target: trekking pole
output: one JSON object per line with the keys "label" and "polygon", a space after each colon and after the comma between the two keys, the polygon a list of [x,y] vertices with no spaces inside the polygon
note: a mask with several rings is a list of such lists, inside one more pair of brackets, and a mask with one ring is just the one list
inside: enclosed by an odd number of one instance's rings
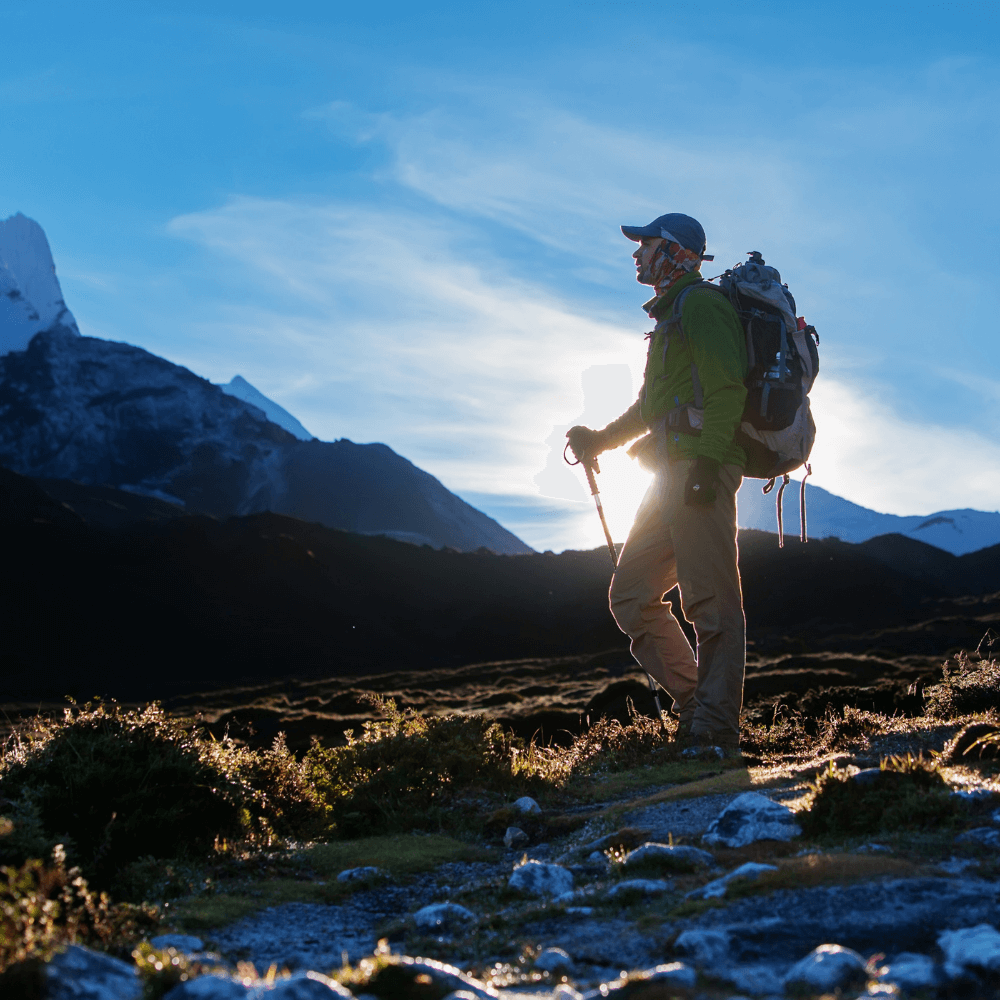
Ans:
{"label": "trekking pole", "polygon": [[[572,463],[565,455],[569,445],[568,442],[564,452],[564,460],[570,465],[582,465],[592,494],[594,498],[597,510],[605,536],[614,571],[617,570],[618,557],[606,518],[595,476],[600,470],[596,457],[588,460],[578,459]],[[644,671],[656,706],[658,716],[665,731],[666,729],[666,719],[660,701],[657,684],[648,671]]]}

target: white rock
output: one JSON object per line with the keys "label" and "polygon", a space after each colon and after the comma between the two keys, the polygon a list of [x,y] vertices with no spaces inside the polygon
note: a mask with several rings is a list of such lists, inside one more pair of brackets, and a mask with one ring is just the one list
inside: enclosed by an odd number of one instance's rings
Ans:
{"label": "white rock", "polygon": [[536,814],[541,812],[540,806],[532,797],[524,796],[514,802],[513,807],[522,814]]}
{"label": "white rock", "polygon": [[695,985],[697,980],[697,972],[693,967],[681,962],[658,965],[648,973],[641,977],[643,980],[660,982],[692,989]]}
{"label": "white rock", "polygon": [[675,941],[674,947],[683,954],[688,956],[703,966],[709,965],[714,966],[723,962],[729,952],[729,935],[726,931],[689,929],[682,932]]}
{"label": "white rock", "polygon": [[879,971],[878,979],[882,982],[895,985],[905,991],[935,988],[943,982],[943,974],[934,961],[927,955],[916,953],[899,953]]}
{"label": "white rock", "polygon": [[163,1000],[247,1000],[249,991],[241,982],[223,974],[210,974],[180,983],[163,996]]}
{"label": "white rock", "polygon": [[711,867],[715,862],[713,855],[706,851],[691,846],[681,845],[670,845],[652,842],[648,842],[628,853],[623,863],[626,867],[643,863],[651,863],[662,862],[665,867],[673,865],[680,867]]}
{"label": "white rock", "polygon": [[646,896],[659,895],[669,890],[671,885],[670,881],[645,879],[632,879],[622,881],[611,887],[606,894],[606,898],[613,899],[622,896],[639,895]]}
{"label": "white rock", "polygon": [[538,896],[558,896],[573,889],[573,874],[563,866],[534,861],[529,861],[514,870],[508,882],[509,887],[529,895]]}
{"label": "white rock", "polygon": [[157,950],[163,950],[172,948],[179,952],[189,953],[202,951],[204,947],[203,941],[196,936],[180,934],[165,934],[151,938],[148,943]]}
{"label": "white rock", "polygon": [[555,989],[552,995],[552,1000],[583,1000],[583,994],[567,984],[560,984]]}
{"label": "white rock", "polygon": [[426,905],[414,914],[414,923],[417,928],[424,930],[437,930],[466,925],[475,921],[476,915],[464,907],[450,902]]}
{"label": "white rock", "polygon": [[960,844],[993,848],[1000,848],[1000,831],[992,827],[981,827],[967,830],[955,837],[955,843]]}
{"label": "white rock", "polygon": [[597,864],[608,865],[608,858],[600,851],[593,851],[586,860],[592,864]]}
{"label": "white rock", "polygon": [[688,898],[699,898],[703,899],[718,898],[725,896],[730,883],[738,879],[756,880],[765,872],[778,870],[776,866],[751,862],[747,862],[723,876],[687,894]]}
{"label": "white rock", "polygon": [[1000,969],[1000,933],[991,925],[984,923],[974,927],[944,932],[938,937],[937,942],[945,957],[945,970],[952,977],[959,976],[964,969],[977,968],[994,971]]}
{"label": "white rock", "polygon": [[528,836],[524,831],[517,827],[508,827],[503,838],[503,842],[508,849],[519,847],[527,844],[529,840]]}
{"label": "white rock", "polygon": [[45,966],[46,984],[46,998],[53,1000],[136,1000],[143,994],[143,986],[134,967],[103,953],[75,945],[70,945],[62,952],[56,954]]}
{"label": "white rock", "polygon": [[852,980],[862,978],[865,974],[866,963],[860,955],[851,949],[832,944],[823,944],[793,966],[784,979],[786,986],[804,987],[820,992],[831,992],[848,985]]}
{"label": "white rock", "polygon": [[574,964],[568,953],[559,947],[549,947],[542,950],[534,962],[534,968],[540,971],[552,973],[561,972],[567,973],[572,971]]}
{"label": "white rock", "polygon": [[372,879],[384,875],[380,868],[370,866],[363,866],[342,871],[337,876],[337,881],[342,883],[356,881],[362,881]]}
{"label": "white rock", "polygon": [[729,804],[710,825],[702,840],[707,844],[735,848],[742,847],[759,840],[789,840],[801,835],[801,829],[795,821],[793,813],[785,806],[755,792],[747,792],[740,795]]}
{"label": "white rock", "polygon": [[567,914],[579,916],[589,916],[593,914],[593,907],[567,907],[565,911]]}
{"label": "white rock", "polygon": [[270,983],[262,983],[252,988],[248,993],[247,1000],[334,1000],[334,998],[353,998],[353,994],[334,980],[314,971],[295,973],[288,977],[279,978]]}

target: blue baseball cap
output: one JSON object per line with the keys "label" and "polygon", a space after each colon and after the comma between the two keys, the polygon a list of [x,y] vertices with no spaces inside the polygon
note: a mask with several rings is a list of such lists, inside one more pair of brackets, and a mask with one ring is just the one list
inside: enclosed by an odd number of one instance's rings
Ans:
{"label": "blue baseball cap", "polygon": [[643,238],[665,238],[701,255],[702,260],[714,261],[714,255],[706,255],[706,234],[700,223],[692,217],[678,213],[669,213],[659,217],[645,227],[621,226],[622,233],[629,239],[638,242]]}

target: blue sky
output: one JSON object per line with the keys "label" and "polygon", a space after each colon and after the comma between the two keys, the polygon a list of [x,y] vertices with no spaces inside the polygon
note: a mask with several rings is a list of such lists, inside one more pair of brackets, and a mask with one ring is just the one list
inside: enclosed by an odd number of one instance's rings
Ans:
{"label": "blue sky", "polygon": [[[685,211],[704,222],[719,271],[755,248],[778,267],[822,337],[814,482],[877,511],[910,514],[962,507],[995,510],[1000,502],[1000,259],[998,9],[995,3],[775,3],[686,6],[639,2],[463,4],[215,3],[148,5],[6,2],[0,50],[0,218],[21,210],[44,225],[67,300],[85,334],[136,343],[218,382],[240,373],[323,438],[386,442],[539,548],[600,545],[601,534],[578,477],[558,466],[557,441],[579,419],[600,425],[626,408],[640,381],[647,322],[620,223],[643,224],[665,211]],[[620,453],[606,460],[601,482],[617,536],[623,536],[645,480]]]}

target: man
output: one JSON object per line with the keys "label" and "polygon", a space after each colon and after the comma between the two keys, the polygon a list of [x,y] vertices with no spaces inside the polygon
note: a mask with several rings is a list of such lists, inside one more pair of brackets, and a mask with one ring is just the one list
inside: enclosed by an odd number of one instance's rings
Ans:
{"label": "man", "polygon": [[[689,216],[672,212],[643,227],[621,226],[624,235],[639,244],[634,254],[638,282],[653,286],[655,296],[642,306],[657,325],[650,335],[644,380],[638,399],[624,414],[599,431],[577,425],[567,433],[572,450],[584,463],[645,433],[647,437],[634,449],[657,473],[642,502],[623,549],[610,588],[610,608],[620,628],[630,636],[634,659],[673,697],[673,711],[679,715],[678,738],[683,742],[720,746],[730,755],[739,756],[739,726],[745,667],[745,622],[737,558],[735,498],[747,457],[735,439],[746,397],[747,359],[744,332],[738,316],[724,295],[711,286],[698,286],[706,242],[703,226]],[[679,583],[684,615],[694,626],[697,637],[696,656],[663,594]]]}

